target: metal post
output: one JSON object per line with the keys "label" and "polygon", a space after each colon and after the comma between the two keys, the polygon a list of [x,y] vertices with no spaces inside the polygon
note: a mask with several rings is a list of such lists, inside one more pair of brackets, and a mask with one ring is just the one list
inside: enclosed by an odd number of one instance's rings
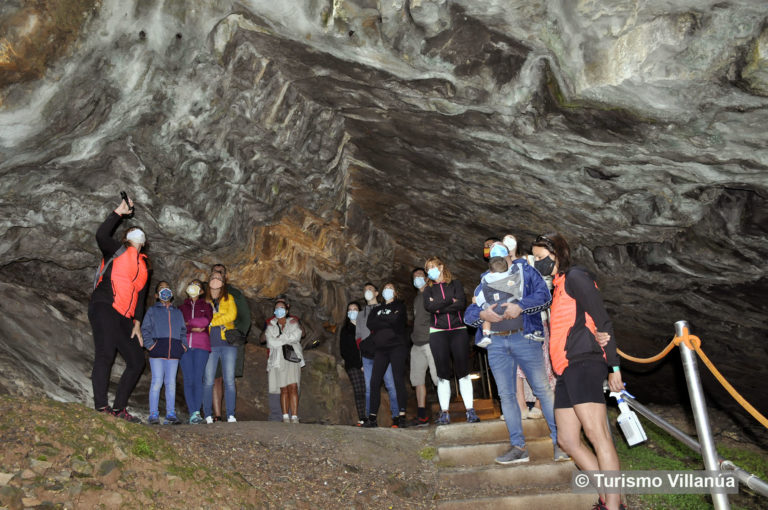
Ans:
{"label": "metal post", "polygon": [[[695,352],[684,343],[680,343],[679,347],[697,431],[698,438],[701,445],[701,452],[706,470],[714,472],[719,471],[719,458],[715,447],[697,364]],[[713,490],[711,494],[715,510],[730,510],[730,505],[727,494],[717,493]],[[679,321],[675,323],[675,337],[682,337],[689,328],[687,321]]]}

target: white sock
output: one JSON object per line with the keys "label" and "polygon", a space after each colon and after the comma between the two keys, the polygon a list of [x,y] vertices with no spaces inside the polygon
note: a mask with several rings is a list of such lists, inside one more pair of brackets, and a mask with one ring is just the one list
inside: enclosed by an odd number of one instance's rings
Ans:
{"label": "white sock", "polygon": [[466,409],[470,409],[473,408],[473,388],[471,379],[469,375],[468,375],[458,380],[459,386],[459,390],[464,403]]}
{"label": "white sock", "polygon": [[451,385],[449,380],[438,378],[437,391],[438,398],[440,406],[442,411],[446,411],[449,409],[451,393]]}

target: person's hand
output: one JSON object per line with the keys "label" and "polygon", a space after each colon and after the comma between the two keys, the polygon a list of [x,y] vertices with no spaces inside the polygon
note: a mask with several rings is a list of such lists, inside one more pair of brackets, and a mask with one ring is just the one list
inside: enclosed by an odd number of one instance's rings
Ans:
{"label": "person's hand", "polygon": [[619,393],[624,390],[624,386],[621,375],[620,371],[615,372],[611,372],[608,376],[608,383],[610,391]]}
{"label": "person's hand", "polygon": [[522,312],[522,308],[518,304],[514,303],[503,303],[500,307],[504,308],[503,319],[514,319],[518,317]]}
{"label": "person's hand", "polygon": [[133,327],[130,338],[134,338],[135,337],[138,339],[140,346],[144,347],[143,346],[143,337],[141,333],[140,324],[139,320],[134,320]]}
{"label": "person's hand", "polygon": [[598,344],[599,344],[601,348],[604,348],[610,340],[610,334],[607,332],[601,332],[597,331],[595,335],[595,339]]}
{"label": "person's hand", "polygon": [[133,206],[133,201],[128,197],[128,205],[123,199],[118,206],[114,211],[117,214],[121,216],[126,216],[131,214]]}
{"label": "person's hand", "polygon": [[503,317],[497,314],[495,310],[494,310],[497,305],[496,303],[490,307],[480,312],[479,317],[483,320],[487,322],[496,323],[502,321]]}

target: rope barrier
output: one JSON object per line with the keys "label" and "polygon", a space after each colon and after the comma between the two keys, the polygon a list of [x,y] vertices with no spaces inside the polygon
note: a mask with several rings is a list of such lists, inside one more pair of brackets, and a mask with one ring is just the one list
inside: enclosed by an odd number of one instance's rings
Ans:
{"label": "rope barrier", "polygon": [[653,363],[662,359],[670,353],[675,346],[679,346],[682,343],[697,354],[712,374],[728,393],[753,417],[762,425],[768,429],[768,419],[752,406],[725,378],[708,358],[701,348],[701,340],[696,336],[689,334],[686,327],[683,335],[674,337],[670,343],[657,355],[647,358],[639,358],[631,356],[618,349],[618,354],[623,358],[636,363],[644,364]]}

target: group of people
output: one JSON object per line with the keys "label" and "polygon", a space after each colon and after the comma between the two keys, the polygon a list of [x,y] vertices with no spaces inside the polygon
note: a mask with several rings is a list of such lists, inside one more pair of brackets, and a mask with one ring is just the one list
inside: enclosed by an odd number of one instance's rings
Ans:
{"label": "group of people", "polygon": [[[487,349],[488,360],[496,385],[510,440],[510,449],[495,460],[503,465],[530,461],[522,428],[523,412],[529,412],[525,402],[520,403],[523,378],[530,387],[550,431],[556,462],[572,458],[582,470],[619,470],[619,461],[607,424],[603,383],[607,376],[611,391],[623,391],[623,386],[613,328],[593,277],[582,267],[573,264],[568,243],[562,235],[553,233],[537,237],[530,256],[521,256],[514,235],[486,239],[483,255],[490,265],[473,292],[472,302],[467,304],[462,283],[454,277],[443,260],[435,256],[426,260],[424,267],[412,270],[413,284],[418,291],[414,300],[410,354],[408,348],[406,307],[392,281],[383,284],[380,303],[377,286],[367,282],[363,287],[365,306],[352,302],[347,305],[347,318],[340,334],[340,349],[352,387],[358,415],[358,427],[377,427],[382,382],[389,393],[393,427],[429,425],[426,403],[426,370],[431,373],[441,411],[435,422],[440,426],[450,424],[451,377],[456,377],[468,422],[480,421],[474,410],[467,325],[476,329],[475,345]],[[405,370],[410,356],[410,380],[416,391],[417,417],[406,423]],[[601,494],[595,509],[623,509],[618,494]],[[594,453],[581,442],[582,429],[594,448]]]}
{"label": "group of people", "polygon": [[[126,410],[127,402],[145,366],[145,349],[148,353],[151,373],[148,423],[160,424],[159,402],[161,389],[165,386],[165,408],[164,424],[180,424],[175,407],[177,369],[182,368],[185,397],[191,424],[213,423],[226,417],[226,422],[235,423],[236,390],[235,377],[242,376],[244,360],[244,341],[251,324],[250,311],[242,293],[227,282],[227,270],[223,264],[212,265],[207,283],[195,278],[185,287],[186,298],[180,308],[173,305],[173,291],[168,281],[160,281],[155,288],[155,304],[145,311],[151,269],[145,253],[148,246],[145,233],[138,227],[127,228],[119,242],[112,235],[123,219],[131,214],[133,204],[130,198],[119,205],[98,228],[96,237],[103,259],[94,281],[94,288],[89,305],[89,318],[92,327],[95,351],[92,379],[95,409],[132,422],[141,421]],[[295,320],[287,320],[284,313],[289,305],[284,300],[276,304],[275,315],[268,323],[265,332],[268,344],[275,354],[282,345],[291,345],[303,366],[302,352],[294,330]],[[271,356],[268,365],[271,379],[275,379],[284,393],[283,412],[297,422],[298,378],[296,363],[282,364],[277,356]],[[119,381],[113,405],[108,406],[108,387],[112,365],[118,351],[125,360],[126,367]],[[226,415],[222,415],[222,399],[226,410]]]}
{"label": "group of people", "polygon": [[[424,267],[413,270],[413,285],[419,290],[413,303],[414,321],[409,350],[406,307],[392,281],[384,284],[381,291],[369,282],[363,286],[364,305],[349,302],[339,346],[353,388],[360,427],[377,427],[382,383],[388,388],[393,427],[428,425],[426,375],[429,369],[441,410],[436,424],[450,424],[451,378],[456,377],[468,422],[480,421],[474,410],[467,325],[476,328],[475,344],[486,349],[510,439],[510,450],[495,460],[502,465],[528,461],[518,401],[518,369],[522,370],[550,429],[556,461],[571,457],[582,470],[619,470],[618,457],[607,426],[603,382],[607,375],[611,392],[624,390],[612,326],[593,277],[583,268],[573,264],[567,240],[557,233],[537,237],[530,258],[519,256],[515,236],[485,240],[484,255],[490,262],[468,305],[463,287],[440,257],[427,258]],[[152,381],[150,389],[150,423],[159,423],[159,397],[163,384],[166,388],[165,424],[181,423],[174,410],[176,372],[181,364],[190,423],[213,423],[221,414],[221,392],[214,391],[221,376],[228,423],[235,422],[235,374],[238,364],[242,372],[242,342],[250,326],[248,307],[239,291],[228,284],[224,265],[212,266],[207,284],[193,279],[186,287],[187,298],[179,309],[174,306],[171,286],[163,280],[155,287],[155,304],[144,312],[150,277],[146,235],[138,226],[126,229],[120,242],[112,237],[123,218],[130,215],[134,204],[127,198],[100,225],[95,238],[104,258],[95,279],[88,312],[93,331],[95,353],[92,379],[95,409],[133,422],[140,421],[126,410],[128,399],[144,368],[144,348],[149,352]],[[300,340],[304,333],[298,319],[288,314],[289,304],[282,298],[275,303],[274,316],[267,321],[263,335],[267,344],[270,393],[277,388],[284,422],[298,423],[298,391],[304,358]],[[108,405],[108,386],[112,364],[118,351],[126,361],[112,407]],[[406,365],[410,359],[410,382],[416,388],[417,416],[406,424]],[[621,509],[618,493],[602,495],[596,508]],[[550,361],[557,380],[553,391],[546,369]],[[594,448],[594,453],[581,442],[582,429]],[[541,313],[549,309],[548,329]],[[543,278],[552,278],[553,294]]]}

